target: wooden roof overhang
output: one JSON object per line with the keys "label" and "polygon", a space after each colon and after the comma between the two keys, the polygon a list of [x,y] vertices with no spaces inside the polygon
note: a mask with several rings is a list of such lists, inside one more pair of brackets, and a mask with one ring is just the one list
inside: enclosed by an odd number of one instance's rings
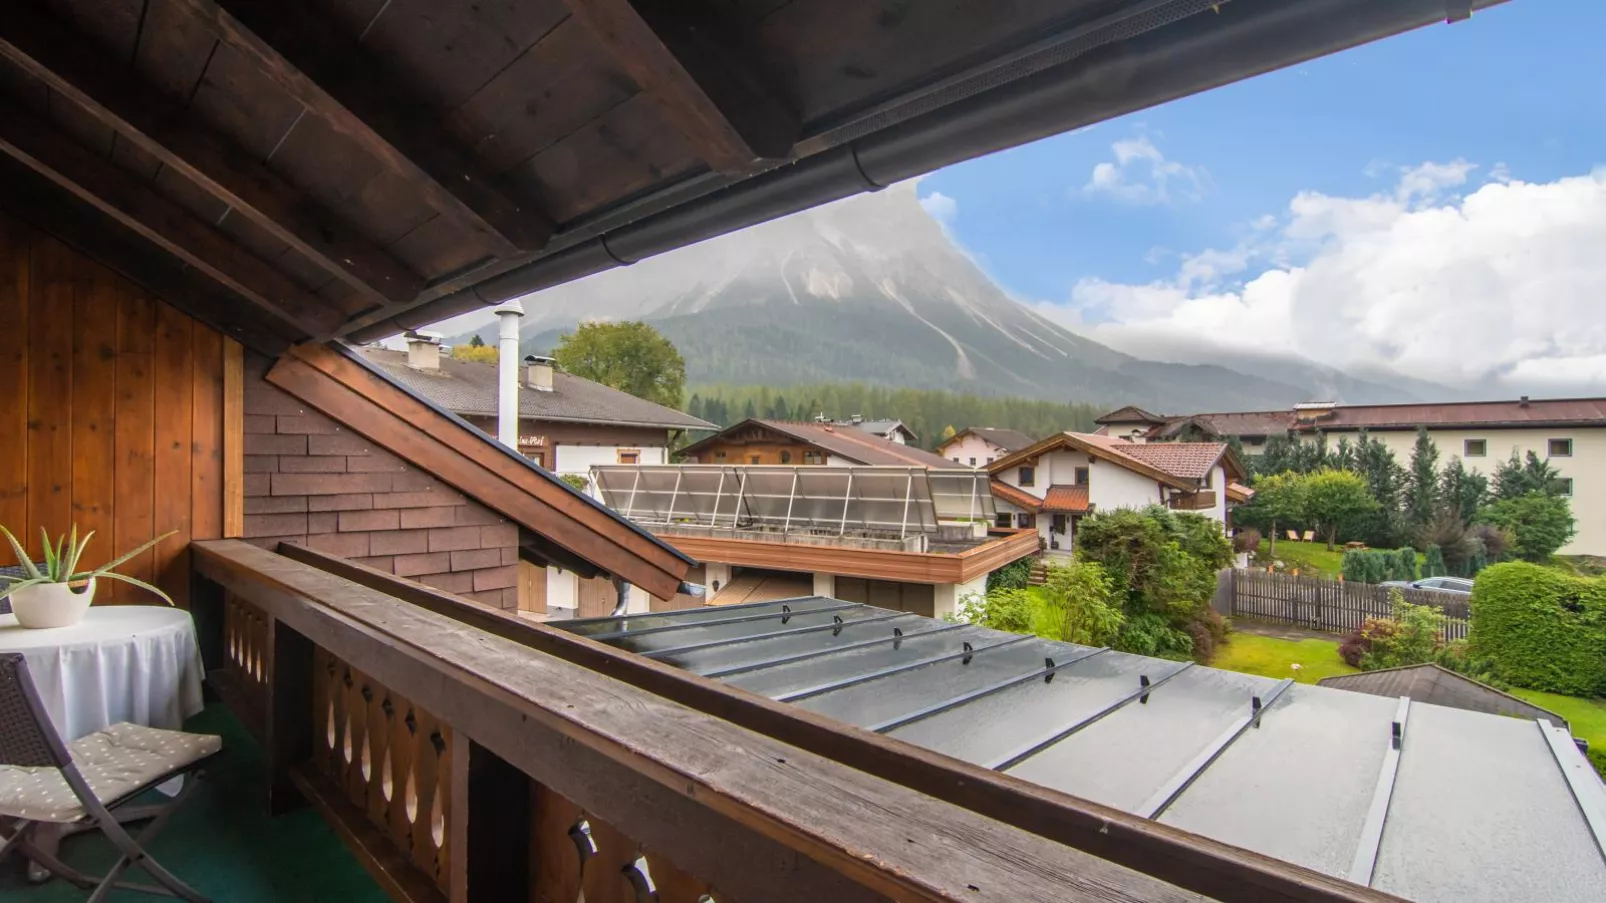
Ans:
{"label": "wooden roof overhang", "polygon": [[310,340],[377,338],[972,158],[1492,4],[1493,0],[1025,0],[1005,4],[842,0],[20,0],[0,15],[0,184],[3,203],[197,316],[266,354]]}
{"label": "wooden roof overhang", "polygon": [[265,378],[271,383],[499,513],[539,538],[533,542],[549,559],[571,568],[613,574],[663,599],[675,596],[694,561],[500,444],[456,416],[375,371],[354,354],[316,345],[295,348],[277,361]]}

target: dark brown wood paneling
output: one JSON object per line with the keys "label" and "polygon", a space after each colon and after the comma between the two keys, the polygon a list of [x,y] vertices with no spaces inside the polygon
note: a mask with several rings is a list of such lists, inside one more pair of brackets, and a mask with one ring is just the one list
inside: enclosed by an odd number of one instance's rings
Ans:
{"label": "dark brown wood paneling", "polygon": [[153,456],[154,473],[153,535],[174,531],[178,534],[159,545],[154,552],[153,572],[157,582],[178,604],[188,606],[189,560],[186,549],[191,531],[191,503],[188,490],[192,483],[193,389],[193,339],[194,321],[165,304],[157,304],[155,314],[154,378],[155,404]]}
{"label": "dark brown wood paneling", "polygon": [[[95,531],[83,564],[97,565],[165,530],[179,530],[179,535],[121,568],[124,573],[158,583],[183,605],[190,589],[186,547],[193,536],[218,537],[222,510],[221,459],[216,453],[221,433],[222,335],[158,300],[49,235],[6,213],[0,215],[0,397],[17,399],[17,404],[0,405],[0,456],[0,523],[29,542],[30,554],[39,555],[41,526],[54,537],[77,526],[80,536]],[[102,581],[96,602],[154,603],[147,593],[117,581]],[[13,555],[0,550],[0,563],[11,564]]]}
{"label": "dark brown wood paneling", "polygon": [[[76,271],[73,311],[74,342],[71,415],[73,460],[72,491],[73,522],[82,536],[92,530],[96,534],[86,551],[85,565],[97,565],[110,559],[114,534],[114,467],[108,465],[115,459],[117,318],[104,312],[115,311],[118,300],[116,279],[103,268],[79,260]],[[112,592],[111,585],[101,587],[101,592]]]}
{"label": "dark brown wood paneling", "polygon": [[29,319],[28,379],[28,534],[23,539],[31,556],[41,556],[40,526],[53,536],[68,531],[71,515],[72,452],[70,406],[72,387],[73,307],[72,251],[55,239],[44,239],[34,244],[30,292],[36,315]]}
{"label": "dark brown wood paneling", "polygon": [[[117,407],[115,478],[115,555],[121,555],[153,537],[155,406],[154,356],[155,346],[155,303],[134,286],[121,286],[118,308]],[[149,583],[154,581],[154,554],[148,551],[127,562],[121,571]],[[117,597],[130,598],[132,592],[115,583]]]}
{"label": "dark brown wood paneling", "polygon": [[[19,401],[28,397],[28,373],[30,321],[30,229],[16,220],[0,213],[0,323],[8,324],[0,332],[0,397],[11,401],[0,405],[0,435],[24,439],[0,442],[0,523],[23,539],[27,534],[28,468],[28,405]],[[8,543],[0,545],[0,564],[16,564]]]}

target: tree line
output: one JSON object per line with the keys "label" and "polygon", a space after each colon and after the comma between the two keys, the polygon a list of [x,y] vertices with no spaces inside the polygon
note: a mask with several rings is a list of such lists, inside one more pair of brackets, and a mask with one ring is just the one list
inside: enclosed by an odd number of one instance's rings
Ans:
{"label": "tree line", "polygon": [[1471,575],[1488,563],[1510,558],[1544,562],[1571,539],[1576,529],[1567,499],[1567,484],[1554,467],[1531,451],[1520,457],[1516,451],[1489,476],[1467,469],[1459,456],[1440,466],[1440,452],[1426,429],[1419,429],[1409,462],[1402,466],[1384,443],[1361,432],[1354,443],[1345,435],[1332,447],[1319,431],[1309,443],[1292,436],[1270,436],[1261,457],[1240,456],[1252,470],[1253,501],[1234,513],[1238,524],[1269,530],[1273,546],[1279,529],[1314,528],[1331,549],[1340,541],[1358,541],[1379,549],[1410,545],[1425,552],[1437,551],[1450,574]]}
{"label": "tree line", "polygon": [[846,420],[855,414],[871,420],[900,420],[919,436],[919,445],[929,450],[965,427],[985,427],[1017,430],[1037,439],[1064,430],[1090,431],[1103,409],[1091,404],[1063,403],[962,394],[939,390],[901,389],[857,383],[824,383],[779,389],[766,386],[705,385],[694,389],[686,412],[723,428],[750,418],[808,421],[821,415],[834,420]]}

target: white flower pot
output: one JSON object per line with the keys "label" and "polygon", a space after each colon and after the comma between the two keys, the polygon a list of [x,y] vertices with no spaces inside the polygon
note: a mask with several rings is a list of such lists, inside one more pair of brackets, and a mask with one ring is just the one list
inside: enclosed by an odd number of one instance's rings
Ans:
{"label": "white flower pot", "polygon": [[26,628],[52,628],[72,626],[82,619],[91,605],[95,591],[96,579],[91,579],[84,585],[76,587],[63,583],[36,584],[14,591],[8,598],[19,624]]}

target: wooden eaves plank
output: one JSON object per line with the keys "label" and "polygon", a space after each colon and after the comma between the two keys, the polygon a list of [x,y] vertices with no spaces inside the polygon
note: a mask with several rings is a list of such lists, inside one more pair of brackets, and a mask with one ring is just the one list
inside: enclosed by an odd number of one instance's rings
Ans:
{"label": "wooden eaves plank", "polygon": [[391,452],[529,530],[536,532],[585,560],[661,598],[674,597],[692,564],[627,524],[510,457],[488,437],[439,413],[388,381],[326,347],[306,345],[281,358],[268,373],[267,381],[386,448]]}
{"label": "wooden eaves plank", "polygon": [[289,327],[291,337],[322,336],[337,327],[342,318],[339,312],[304,291],[294,281],[186,210],[147,187],[122,170],[99,157],[23,107],[0,96],[0,151],[242,296]]}
{"label": "wooden eaves plank", "polygon": [[788,158],[801,130],[800,120],[751,68],[730,58],[706,22],[694,26],[680,20],[696,5],[684,3],[632,3],[628,0],[565,0],[577,18],[585,23],[625,70],[654,99],[707,163],[721,173],[738,174],[750,171],[759,160]]}
{"label": "wooden eaves plank", "polygon": [[165,96],[132,78],[126,66],[87,43],[45,11],[22,3],[0,18],[0,54],[78,105],[98,121],[232,207],[236,211],[378,304],[397,305],[412,301],[423,288],[423,280],[385,252],[345,226],[247,152],[205,126]]}
{"label": "wooden eaves plank", "polygon": [[475,234],[485,252],[506,258],[542,248],[555,228],[544,212],[521,204],[500,190],[465,149],[455,146],[440,123],[429,119],[420,107],[396,96],[393,82],[377,77],[356,46],[342,43],[327,19],[328,14],[292,0],[174,0],[216,36],[330,126],[412,183],[433,208]]}

